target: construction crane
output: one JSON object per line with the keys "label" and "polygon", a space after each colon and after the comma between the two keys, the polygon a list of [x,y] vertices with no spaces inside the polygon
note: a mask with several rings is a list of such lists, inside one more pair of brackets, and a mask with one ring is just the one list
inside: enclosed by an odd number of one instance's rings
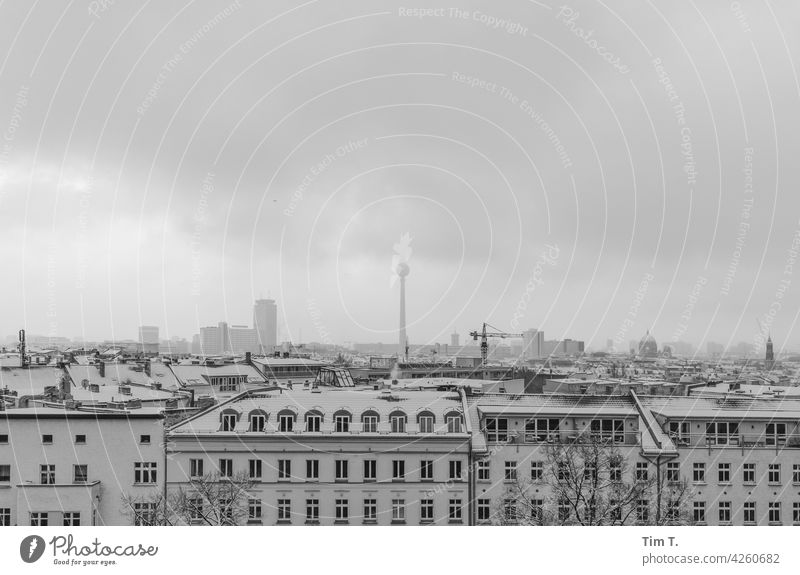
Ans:
{"label": "construction crane", "polygon": [[[488,343],[487,338],[491,337],[508,338],[522,338],[523,334],[510,333],[504,332],[493,326],[484,322],[481,331],[473,331],[468,335],[472,336],[474,341],[477,341],[480,336],[480,341],[482,365],[486,366],[488,357]],[[487,327],[493,330],[495,331],[487,331]]]}

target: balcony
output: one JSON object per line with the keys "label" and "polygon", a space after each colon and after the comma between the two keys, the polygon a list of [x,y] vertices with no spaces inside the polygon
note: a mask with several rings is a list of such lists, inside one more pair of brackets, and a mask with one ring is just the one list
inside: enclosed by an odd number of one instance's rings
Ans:
{"label": "balcony", "polygon": [[800,449],[800,434],[734,434],[708,434],[704,433],[686,434],[681,434],[670,432],[669,436],[676,446],[680,448],[739,448],[743,450],[755,448],[764,449],[773,449],[777,452],[783,449]]}
{"label": "balcony", "polygon": [[631,445],[640,445],[641,431],[627,432],[622,431],[612,432],[581,432],[560,430],[547,432],[510,432],[506,434],[487,433],[487,439],[488,443],[504,443],[513,444],[517,443],[532,444],[590,444],[595,443],[612,446]]}

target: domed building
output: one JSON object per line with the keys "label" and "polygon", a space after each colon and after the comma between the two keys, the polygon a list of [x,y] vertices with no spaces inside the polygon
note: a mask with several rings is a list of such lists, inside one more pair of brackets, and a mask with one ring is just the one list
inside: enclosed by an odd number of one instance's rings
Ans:
{"label": "domed building", "polygon": [[654,358],[658,356],[658,346],[656,341],[652,335],[650,334],[648,330],[645,336],[640,340],[638,350],[638,356],[646,358]]}

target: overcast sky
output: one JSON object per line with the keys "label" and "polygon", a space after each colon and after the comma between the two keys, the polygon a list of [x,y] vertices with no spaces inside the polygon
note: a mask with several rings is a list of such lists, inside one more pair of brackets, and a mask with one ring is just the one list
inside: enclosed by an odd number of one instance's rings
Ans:
{"label": "overcast sky", "polygon": [[0,3],[0,241],[4,286],[0,300],[0,335],[25,327],[30,333],[93,338],[134,338],[138,324],[160,325],[162,336],[188,336],[220,320],[250,325],[254,298],[269,295],[278,301],[283,339],[336,342],[396,340],[399,288],[390,278],[395,245],[409,233],[408,334],[412,344],[448,340],[453,328],[464,334],[486,321],[508,332],[540,327],[548,339],[571,337],[601,348],[611,338],[624,348],[650,328],[659,341],[756,341],[760,320],[780,347],[799,348],[800,267],[790,250],[800,244],[800,5],[768,2],[574,2],[567,5],[527,0],[401,4],[371,0],[347,2],[75,2],[60,4],[13,0]]}

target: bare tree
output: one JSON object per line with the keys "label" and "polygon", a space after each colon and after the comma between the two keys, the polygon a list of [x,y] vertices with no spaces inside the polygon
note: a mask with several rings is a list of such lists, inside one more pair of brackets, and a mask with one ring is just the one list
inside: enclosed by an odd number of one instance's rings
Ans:
{"label": "bare tree", "polygon": [[[685,482],[670,481],[663,472],[663,462],[657,460],[655,473],[650,469],[632,474],[627,461],[616,446],[592,436],[583,436],[571,442],[547,444],[543,449],[545,457],[541,478],[537,482],[525,477],[508,483],[494,510],[493,516],[498,524],[549,525],[623,525],[635,522],[650,525],[682,524],[686,522],[686,501],[688,494]],[[540,498],[530,496],[537,487],[546,494]],[[651,502],[655,494],[655,507]]]}
{"label": "bare tree", "polygon": [[127,495],[123,497],[124,508],[123,513],[132,518],[135,525],[165,525],[196,524],[217,526],[242,524],[248,519],[249,509],[249,492],[253,486],[253,482],[246,473],[241,472],[229,477],[223,477],[215,473],[192,479],[188,485],[178,487],[166,497],[160,491],[154,491],[146,495],[133,497]]}

